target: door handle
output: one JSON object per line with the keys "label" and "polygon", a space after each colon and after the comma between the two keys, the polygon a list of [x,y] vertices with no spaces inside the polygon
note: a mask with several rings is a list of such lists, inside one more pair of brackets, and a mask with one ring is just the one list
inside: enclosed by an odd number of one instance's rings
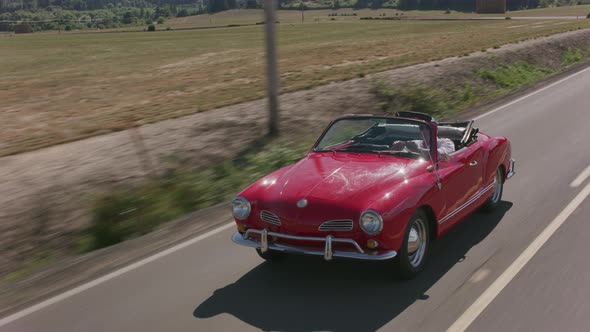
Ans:
{"label": "door handle", "polygon": [[469,164],[470,166],[474,166],[478,165],[478,162],[475,160],[471,161]]}

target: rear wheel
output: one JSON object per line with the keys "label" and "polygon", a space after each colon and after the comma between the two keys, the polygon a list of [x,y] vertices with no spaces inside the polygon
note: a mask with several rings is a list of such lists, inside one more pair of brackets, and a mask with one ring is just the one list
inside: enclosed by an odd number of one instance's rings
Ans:
{"label": "rear wheel", "polygon": [[417,210],[410,219],[407,226],[403,243],[398,254],[394,260],[397,276],[401,279],[413,279],[419,272],[423,270],[429,250],[430,242],[430,225],[428,217],[422,210]]}
{"label": "rear wheel", "polygon": [[272,250],[268,250],[264,253],[259,249],[257,247],[256,251],[258,255],[262,258],[267,261],[276,261],[281,260],[285,258],[286,254],[282,252]]}
{"label": "rear wheel", "polygon": [[498,206],[501,200],[503,191],[504,175],[501,167],[496,171],[494,188],[492,194],[484,204],[481,209],[488,212],[495,210]]}

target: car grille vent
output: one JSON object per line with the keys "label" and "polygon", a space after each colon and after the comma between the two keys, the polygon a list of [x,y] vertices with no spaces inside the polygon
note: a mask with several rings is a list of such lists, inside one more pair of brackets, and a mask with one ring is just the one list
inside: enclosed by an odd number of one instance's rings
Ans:
{"label": "car grille vent", "polygon": [[260,216],[261,220],[268,223],[279,226],[281,225],[281,221],[279,217],[273,213],[269,211],[263,210],[262,212],[261,210]]}
{"label": "car grille vent", "polygon": [[324,222],[320,225],[319,230],[322,231],[351,231],[353,228],[353,221],[351,220],[332,220]]}

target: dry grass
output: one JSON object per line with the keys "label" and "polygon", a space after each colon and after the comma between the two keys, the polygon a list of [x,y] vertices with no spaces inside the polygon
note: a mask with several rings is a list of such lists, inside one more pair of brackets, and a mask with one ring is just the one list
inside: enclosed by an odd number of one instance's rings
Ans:
{"label": "dry grass", "polygon": [[507,15],[517,17],[531,17],[554,16],[580,16],[580,18],[585,18],[588,13],[590,13],[590,5],[577,5],[575,6],[566,6],[546,8],[532,9],[531,10],[515,11],[511,12]]}
{"label": "dry grass", "polygon": [[[125,128],[130,121],[153,122],[264,97],[264,67],[262,26],[221,29],[143,33],[73,34],[43,34],[0,38],[0,115],[0,155],[11,154]],[[503,21],[466,22],[398,21],[376,22],[359,21],[300,24],[280,24],[280,66],[283,91],[297,90],[394,68],[476,51],[507,43],[579,28],[590,27],[590,20],[577,22],[551,21],[540,22],[534,21],[519,22]]]}

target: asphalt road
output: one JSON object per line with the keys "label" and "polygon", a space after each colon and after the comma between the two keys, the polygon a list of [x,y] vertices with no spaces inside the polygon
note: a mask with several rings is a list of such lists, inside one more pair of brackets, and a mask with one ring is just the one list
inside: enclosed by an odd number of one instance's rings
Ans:
{"label": "asphalt road", "polygon": [[[227,228],[125,273],[72,294],[10,322],[0,320],[0,331],[48,332],[85,331],[239,331],[262,330],[295,331],[444,331],[456,322],[507,269],[580,192],[590,185],[590,178],[580,180],[577,187],[569,186],[590,164],[589,133],[590,113],[590,69],[477,120],[476,124],[486,133],[510,137],[513,145],[513,153],[518,162],[516,176],[507,182],[501,207],[493,214],[476,213],[434,244],[428,267],[417,279],[407,282],[393,281],[380,263],[337,261],[326,263],[315,257],[293,257],[278,264],[263,263],[252,250],[232,244],[229,240],[234,228]],[[590,251],[588,247],[590,198],[581,197],[580,204],[524,267],[474,320],[467,331],[586,331],[590,325]]]}

